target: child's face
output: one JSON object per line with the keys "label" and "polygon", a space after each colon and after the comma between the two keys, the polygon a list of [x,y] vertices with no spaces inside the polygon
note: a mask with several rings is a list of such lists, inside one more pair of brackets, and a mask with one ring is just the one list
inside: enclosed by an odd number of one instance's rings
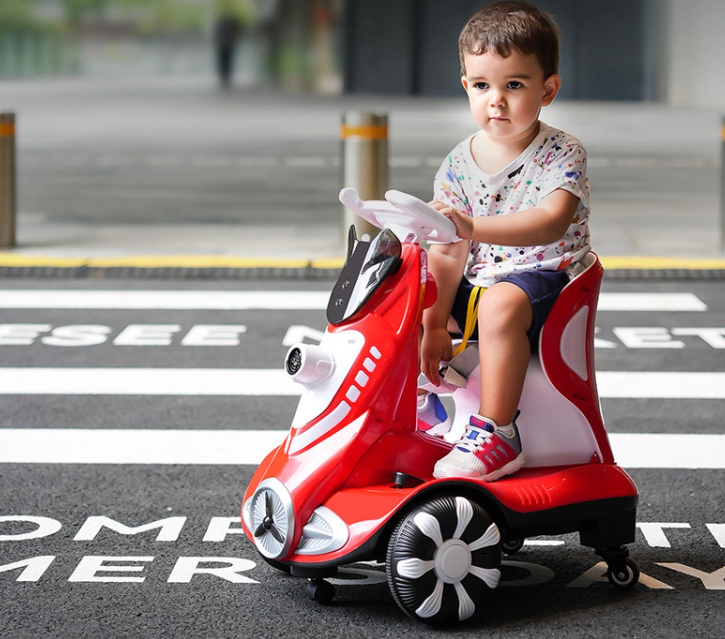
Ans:
{"label": "child's face", "polygon": [[488,51],[479,55],[464,54],[466,74],[461,80],[468,95],[472,114],[477,125],[491,138],[502,142],[515,143],[533,136],[538,130],[538,120],[541,107],[550,104],[555,97],[560,85],[560,78],[555,74],[546,79],[534,53],[525,55],[514,49],[507,58]]}

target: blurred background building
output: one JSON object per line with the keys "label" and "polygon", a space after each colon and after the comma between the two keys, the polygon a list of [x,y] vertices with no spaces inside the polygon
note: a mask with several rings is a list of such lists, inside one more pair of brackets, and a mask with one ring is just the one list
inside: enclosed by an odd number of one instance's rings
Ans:
{"label": "blurred background building", "polygon": [[[196,74],[213,72],[215,26],[220,15],[233,15],[239,26],[234,56],[234,86],[273,86],[287,90],[334,94],[387,94],[441,96],[460,95],[456,39],[463,22],[486,0],[0,0],[0,78],[81,74],[90,76]],[[564,81],[562,99],[597,101],[656,101],[672,106],[725,107],[725,41],[720,33],[725,22],[724,0],[536,0],[536,4],[556,17],[563,34],[561,73]]]}

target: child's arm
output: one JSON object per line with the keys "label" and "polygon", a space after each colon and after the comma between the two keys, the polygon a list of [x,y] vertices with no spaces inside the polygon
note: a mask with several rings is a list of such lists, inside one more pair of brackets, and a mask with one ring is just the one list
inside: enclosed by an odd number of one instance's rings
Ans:
{"label": "child's arm", "polygon": [[469,242],[460,241],[452,244],[435,244],[431,246],[428,255],[428,264],[430,272],[436,280],[438,295],[435,303],[423,312],[423,338],[421,344],[421,371],[436,387],[440,382],[439,369],[441,360],[449,360],[452,355],[452,345],[447,326],[455,298],[463,273],[468,253]]}
{"label": "child's arm", "polygon": [[439,202],[431,203],[434,207],[455,223],[458,237],[478,242],[508,246],[534,246],[550,244],[563,237],[572,221],[579,205],[579,198],[567,190],[557,189],[543,199],[536,208],[519,211],[504,215],[473,218],[446,205]]}

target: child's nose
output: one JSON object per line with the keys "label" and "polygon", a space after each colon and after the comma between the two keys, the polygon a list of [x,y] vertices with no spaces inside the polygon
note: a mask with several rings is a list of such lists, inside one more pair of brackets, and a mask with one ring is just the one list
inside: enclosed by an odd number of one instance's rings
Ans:
{"label": "child's nose", "polygon": [[505,98],[502,91],[495,90],[491,90],[489,93],[489,98],[491,106],[497,107],[501,106],[505,106]]}

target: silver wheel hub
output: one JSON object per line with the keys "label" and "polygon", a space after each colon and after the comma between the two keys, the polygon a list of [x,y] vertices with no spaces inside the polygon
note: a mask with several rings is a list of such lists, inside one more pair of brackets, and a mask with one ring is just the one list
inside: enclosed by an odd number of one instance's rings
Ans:
{"label": "silver wheel hub", "polygon": [[434,558],[435,564],[435,571],[438,578],[445,583],[453,584],[458,583],[464,579],[470,571],[472,563],[471,553],[467,544],[459,539],[449,539],[442,544],[437,550]]}

